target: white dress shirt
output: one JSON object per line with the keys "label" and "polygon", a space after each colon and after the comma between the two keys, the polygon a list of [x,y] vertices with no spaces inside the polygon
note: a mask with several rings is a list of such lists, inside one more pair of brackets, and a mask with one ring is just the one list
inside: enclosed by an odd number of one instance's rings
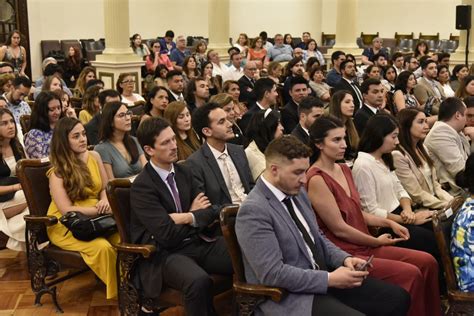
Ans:
{"label": "white dress shirt", "polygon": [[400,198],[409,198],[408,194],[404,189],[394,171],[390,171],[383,161],[376,160],[372,155],[364,152],[359,152],[354,164],[352,171],[355,183],[359,193],[363,210],[377,216],[385,218],[400,205]]}
{"label": "white dress shirt", "polygon": [[223,82],[230,80],[238,81],[244,74],[242,66],[241,68],[240,66],[238,70],[234,65],[231,65],[223,74],[222,76]]}

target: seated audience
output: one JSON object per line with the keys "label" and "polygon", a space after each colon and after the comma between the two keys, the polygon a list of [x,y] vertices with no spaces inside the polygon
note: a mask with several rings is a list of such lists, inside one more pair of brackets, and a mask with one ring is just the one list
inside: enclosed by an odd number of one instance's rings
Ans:
{"label": "seated audience", "polygon": [[295,46],[298,47],[299,47],[303,49],[307,49],[307,45],[309,42],[311,38],[311,33],[306,31],[302,33],[302,38],[301,36],[302,41],[297,45]]}
{"label": "seated audience", "polygon": [[132,113],[125,104],[118,102],[107,103],[102,112],[100,142],[93,148],[101,157],[108,179],[133,177],[140,172],[147,161],[142,149],[135,137],[129,135],[132,128],[132,123],[131,121]]}
{"label": "seated audience", "polygon": [[218,76],[222,77],[223,74],[227,71],[228,67],[225,63],[221,62],[219,56],[218,52],[212,49],[209,49],[207,53],[207,60],[211,62],[213,66],[213,71],[212,75],[217,77]]}
{"label": "seated audience", "polygon": [[242,76],[243,74],[243,67],[241,67],[242,57],[241,53],[236,52],[232,52],[230,56],[231,65],[228,68],[222,75],[222,78],[223,82],[230,80],[238,81]]}
{"label": "seated audience", "polygon": [[346,60],[346,54],[342,51],[336,51],[331,54],[331,62],[333,66],[333,67],[328,73],[326,77],[327,79],[327,84],[331,86],[332,87],[336,86],[338,83],[342,78],[342,76],[340,68],[341,63]]}
{"label": "seated audience", "polygon": [[181,72],[176,70],[171,70],[173,71],[169,71],[166,77],[168,86],[169,98],[169,102],[178,101],[184,101],[184,94],[183,96],[184,88],[184,83],[183,76]]}
{"label": "seated audience", "polygon": [[[41,82],[41,86],[35,86],[33,93],[33,99],[36,99],[39,93],[43,91],[51,91],[51,78],[50,77],[54,76],[55,78],[54,83],[55,87],[61,87],[61,89],[67,92],[71,97],[73,94],[67,86],[64,80],[62,79],[64,71],[60,65],[53,63],[47,65],[43,73],[44,75],[43,79]],[[59,84],[57,84],[56,80],[59,80]],[[50,80],[47,82],[48,77]]]}
{"label": "seated audience", "polygon": [[150,51],[147,45],[147,44],[142,42],[142,38],[140,34],[136,33],[130,38],[130,46],[135,54],[139,56],[140,58],[144,58],[150,55]]}
{"label": "seated audience", "polygon": [[[111,213],[105,190],[107,179],[106,172],[98,153],[87,150],[87,142],[85,130],[79,120],[71,118],[62,118],[58,123],[51,142],[51,161],[52,167],[48,172],[51,197],[51,203],[48,210],[48,215],[59,218],[72,210],[93,217]],[[54,245],[65,250],[78,251],[83,259],[96,275],[106,286],[106,298],[111,299],[117,297],[117,277],[116,270],[117,254],[113,245],[119,242],[119,234],[115,233],[108,237],[99,237],[90,241],[83,241],[76,239],[68,229],[58,221],[58,223],[47,228],[48,237]]]}
{"label": "seated audience", "polygon": [[270,109],[258,112],[252,117],[246,136],[248,144],[245,151],[254,182],[257,180],[265,169],[265,159],[264,152],[268,145],[273,139],[281,137],[283,134],[283,128],[280,122],[280,115],[278,111]]}
{"label": "seated audience", "polygon": [[355,112],[354,119],[354,123],[358,133],[360,137],[361,136],[369,119],[381,110],[384,103],[384,90],[380,80],[369,78],[362,83],[361,87],[361,91],[363,98],[363,104],[360,109]]}
{"label": "seated audience", "polygon": [[455,92],[453,90],[449,80],[450,75],[449,72],[449,67],[445,65],[439,64],[437,68],[438,73],[437,75],[437,79],[443,88],[446,97],[453,97],[455,96]]}
{"label": "seated audience", "polygon": [[[343,90],[348,91],[352,94],[355,110],[356,112],[361,108],[364,101],[363,98],[363,93],[361,92],[361,88],[357,82],[356,68],[355,63],[349,60],[344,60],[340,65],[340,71],[342,75],[341,79],[334,87],[334,92]],[[379,78],[373,78],[373,80],[379,80]],[[371,67],[375,68],[375,66],[369,66],[367,69]]]}
{"label": "seated audience", "polygon": [[173,40],[175,36],[174,32],[171,30],[167,30],[164,37],[160,40],[161,49],[161,53],[164,54],[168,54],[168,56],[171,52],[173,50],[176,48],[176,44]]}
{"label": "seated audience", "polygon": [[233,138],[232,123],[228,121],[226,112],[214,103],[209,103],[197,109],[193,114],[192,121],[194,129],[201,139],[205,141],[201,147],[186,160],[186,164],[191,168],[199,190],[205,193],[208,197],[212,205],[221,208],[225,205],[232,204],[239,204],[243,202],[254,185],[248,162],[244,151],[242,147],[227,142]]}
{"label": "seated audience", "polygon": [[208,61],[203,61],[201,64],[201,72],[202,76],[206,81],[209,87],[209,91],[210,95],[215,95],[219,93],[222,89],[222,85],[221,80],[217,77],[213,75],[213,66],[212,62]]}
{"label": "seated audience", "polygon": [[245,276],[248,283],[284,288],[288,294],[279,302],[267,300],[257,306],[257,313],[261,315],[362,315],[406,315],[410,304],[407,292],[397,286],[370,277],[368,271],[359,271],[366,261],[353,256],[337,247],[320,232],[306,192],[302,187],[306,182],[306,171],[309,166],[310,149],[292,136],[283,136],[270,143],[265,152],[266,168],[256,185],[240,208],[237,217],[235,226],[238,242],[241,247]]}
{"label": "seated audience", "polygon": [[70,101],[70,97],[64,90],[60,90],[55,93],[58,93],[60,95],[62,108],[62,115],[68,117],[72,117],[77,118],[76,112],[74,108],[72,106]]}
{"label": "seated audience", "polygon": [[150,117],[163,117],[164,110],[165,110],[169,103],[168,90],[165,88],[160,86],[156,86],[149,92],[147,97],[147,101],[144,108],[144,113],[141,118],[140,123],[144,120]]}
{"label": "seated audience", "polygon": [[[358,156],[354,163],[352,171],[356,186],[360,195],[361,204],[364,211],[376,216],[392,220],[406,227],[409,231],[410,239],[399,242],[397,245],[401,247],[428,252],[438,260],[440,256],[430,222],[433,211],[427,210],[420,210],[413,212],[411,204],[412,202],[408,194],[403,188],[395,173],[394,168],[392,153],[398,143],[398,124],[394,117],[388,114],[378,114],[370,119],[360,141]],[[380,233],[388,233],[393,234],[393,230],[385,227],[379,230]]]}
{"label": "seated audience", "polygon": [[357,156],[357,151],[359,144],[360,137],[355,126],[353,118],[354,112],[354,103],[352,95],[347,91],[341,90],[333,94],[329,108],[329,114],[337,118],[341,121],[344,126],[346,130],[345,137],[345,141],[346,147],[344,155],[344,160],[349,167],[352,167],[354,161]]}
{"label": "seated audience", "polygon": [[251,41],[251,44],[249,50],[248,49],[247,61],[253,61],[255,62],[258,69],[262,69],[264,64],[265,59],[267,54],[267,50],[263,47],[263,41],[261,37],[257,37]]}
{"label": "seated audience", "polygon": [[422,40],[420,40],[416,45],[415,49],[414,50],[414,57],[418,59],[419,59],[424,56],[428,56],[429,54],[429,50],[428,46],[426,42]]}
{"label": "seated audience", "polygon": [[325,61],[324,57],[320,51],[318,49],[316,41],[313,39],[309,39],[308,43],[306,45],[306,50],[304,50],[303,59],[304,63],[306,64],[309,58],[314,57],[316,57],[321,67],[325,65]]}
{"label": "seated audience", "polygon": [[185,160],[195,152],[198,150],[201,144],[194,130],[193,130],[191,114],[188,108],[184,102],[174,101],[169,104],[165,110],[163,117],[168,120],[174,133],[176,136],[176,140],[178,160]]}
{"label": "seated audience", "polygon": [[267,67],[268,77],[268,78],[272,79],[275,83],[275,84],[280,85],[281,78],[283,73],[283,66],[278,62],[270,62]]}
{"label": "seated audience", "polygon": [[206,53],[207,49],[207,45],[206,41],[202,40],[197,40],[193,46],[193,52],[192,54],[195,58],[197,63],[197,67],[198,69],[202,69],[202,67],[203,63],[207,61],[207,57]]}
{"label": "seated audience", "polygon": [[242,58],[246,58],[249,48],[249,42],[248,35],[244,33],[240,33],[238,38],[236,42],[234,43],[234,47],[237,47],[239,50],[242,56]]}
{"label": "seated audience", "polygon": [[[464,99],[464,102],[467,108],[466,113],[466,126],[465,130],[471,127],[474,127],[474,96],[470,97],[468,97]],[[473,143],[474,143],[471,139],[471,148],[473,147]]]}
{"label": "seated audience", "polygon": [[299,122],[296,127],[292,130],[291,134],[297,138],[303,143],[307,145],[309,144],[309,131],[310,127],[314,122],[317,118],[321,117],[324,113],[323,103],[320,99],[310,96],[304,98],[301,102],[298,107],[298,112]]}
{"label": "seated audience", "polygon": [[249,106],[256,101],[254,92],[253,91],[255,82],[258,78],[257,74],[258,70],[255,61],[248,61],[244,67],[243,74],[238,81],[240,90],[239,101],[244,103]]}
{"label": "seated audience", "polygon": [[404,71],[404,58],[402,53],[400,52],[396,52],[391,55],[392,64],[396,70],[397,76],[400,75],[401,72]]}
{"label": "seated audience", "polygon": [[309,85],[312,90],[315,94],[323,103],[326,108],[329,104],[331,91],[330,92],[331,87],[325,82],[325,78],[323,70],[318,66],[312,68],[309,75],[310,80]]}
{"label": "seated audience", "polygon": [[97,113],[101,112],[101,105],[99,100],[99,96],[101,88],[96,86],[88,88],[82,98],[82,109],[79,113],[79,119],[83,125],[87,124],[93,117]]}
{"label": "seated audience", "polygon": [[61,100],[59,95],[50,91],[46,91],[39,94],[35,102],[35,106],[31,114],[30,129],[25,136],[25,148],[26,156],[31,159],[46,158],[50,155],[50,145],[56,123],[62,116],[62,111]]}
{"label": "seated audience", "polygon": [[[87,137],[88,145],[96,145],[99,141],[99,131],[102,114],[99,110],[92,118],[88,123],[84,126],[86,131]],[[121,102],[121,98],[119,93],[115,90],[111,89],[107,89],[100,92],[98,97],[100,105],[100,108],[104,108],[105,104],[112,102]]]}
{"label": "seated audience", "polygon": [[464,78],[460,83],[459,87],[458,88],[455,92],[455,96],[458,98],[463,99],[470,96],[474,96],[474,77],[473,75],[469,75]]}
{"label": "seated audience", "polygon": [[[177,153],[176,136],[166,120],[159,118],[151,118],[142,122],[137,131],[137,138],[150,159],[141,172],[133,182],[130,193],[131,211],[130,235],[133,243],[157,245],[157,250],[148,258],[140,258],[137,262],[135,272],[140,285],[140,290],[147,298],[158,300],[162,288],[167,287],[182,291],[185,313],[190,316],[215,315],[212,290],[213,282],[209,274],[218,274],[231,277],[233,273],[231,260],[222,236],[209,239],[202,233],[208,226],[218,220],[220,210],[213,206],[199,188],[190,169],[182,164],[177,164]],[[140,315],[147,315],[144,310]]]}
{"label": "seated audience", "polygon": [[290,89],[290,85],[291,79],[297,76],[302,76],[303,78],[306,74],[305,75],[305,70],[302,58],[295,57],[297,58],[294,58],[288,62],[285,68],[285,76],[286,76],[283,87],[283,100],[286,104],[287,103],[289,102],[291,97],[289,93]]}
{"label": "seated audience", "polygon": [[363,76],[363,80],[365,80],[369,78],[374,78],[372,79],[380,80],[381,78],[381,68],[377,65],[373,64],[375,65],[371,65],[366,68]]}
{"label": "seated audience", "polygon": [[280,34],[276,34],[274,38],[274,45],[270,48],[267,49],[267,55],[265,60],[265,64],[267,64],[271,61],[281,62],[285,62],[291,60],[292,58],[293,49],[288,45],[284,44],[284,40],[282,35]]}
{"label": "seated audience", "polygon": [[289,46],[294,49],[297,46],[295,45],[294,44],[293,39],[291,35],[291,34],[288,33],[284,35],[284,42],[283,40],[284,44],[285,44]]}
{"label": "seated audience", "polygon": [[400,142],[397,146],[397,150],[392,152],[396,175],[413,202],[420,208],[433,209],[437,210],[444,209],[453,197],[447,192],[443,190],[439,182],[433,162],[428,153],[423,143],[429,131],[429,127],[426,116],[422,111],[415,109],[405,109],[400,111],[397,117],[399,122],[400,128],[398,137]]}
{"label": "seated audience", "polygon": [[184,61],[186,57],[191,55],[191,53],[186,47],[186,40],[184,36],[181,35],[177,37],[176,44],[176,48],[172,49],[170,55],[170,59],[172,63],[175,70],[179,71],[183,71],[183,69]]}
{"label": "seated audience", "polygon": [[473,234],[474,210],[474,155],[471,155],[466,162],[465,171],[462,177],[461,183],[458,184],[467,189],[469,195],[454,219],[451,230],[451,253],[457,282],[460,290],[466,292],[474,292],[474,258],[472,255],[472,250],[474,246]]}
{"label": "seated audience", "polygon": [[389,92],[393,93],[395,90],[395,86],[397,77],[397,73],[395,67],[393,66],[388,66],[383,73],[383,78],[381,81],[385,88],[387,92]]}
{"label": "seated audience", "polygon": [[167,53],[161,53],[161,48],[160,41],[158,40],[154,40],[151,42],[152,52],[146,55],[145,62],[145,66],[147,70],[148,73],[151,74],[155,73],[156,68],[160,65],[164,65],[169,71],[173,70],[173,65],[170,60]]}
{"label": "seated audience", "polygon": [[248,109],[247,105],[239,101],[240,95],[240,89],[238,81],[230,80],[224,82],[223,87],[223,92],[228,94],[233,98],[234,104],[234,108],[236,119],[240,119],[244,116]]}
{"label": "seated audience", "polygon": [[[168,88],[168,86],[166,78],[169,71],[166,66],[162,65],[158,65],[155,71],[153,84],[154,82],[154,86],[161,86],[167,88]],[[153,89],[152,87],[150,90]]]}
{"label": "seated audience", "polygon": [[403,71],[398,77],[395,86],[395,91],[393,97],[393,104],[394,102],[393,110],[395,115],[400,111],[405,108],[415,108],[422,109],[416,98],[413,94],[413,90],[417,83],[415,77],[413,73],[409,71]]}
{"label": "seated audience", "polygon": [[[26,77],[19,76],[14,79],[10,91],[2,95],[7,103],[7,107],[14,117],[16,125],[20,127],[20,117],[23,115],[31,115],[31,109],[27,102],[24,101],[24,98],[29,95],[32,84],[30,80]],[[18,133],[23,135],[26,131],[23,131],[22,132],[20,128]]]}
{"label": "seated audience", "polygon": [[0,75],[0,95],[2,95],[9,92],[11,89],[13,81],[15,78],[15,76],[11,74],[4,74]]}
{"label": "seated audience", "polygon": [[182,72],[185,86],[187,86],[187,85],[190,80],[195,78],[199,76],[200,74],[197,63],[196,58],[192,55],[186,57],[183,63],[183,68]]}
{"label": "seated audience", "polygon": [[212,103],[217,103],[227,114],[227,118],[232,124],[232,129],[235,137],[227,142],[232,143],[238,145],[243,145],[243,133],[236,121],[235,108],[234,100],[229,94],[225,93],[221,93],[211,97],[209,101]]}
{"label": "seated audience", "polygon": [[453,69],[451,78],[450,83],[451,86],[453,91],[457,91],[461,82],[465,79],[464,78],[470,75],[469,70],[467,66],[463,64],[457,64],[459,65],[455,65]]}
{"label": "seated audience", "polygon": [[210,95],[209,91],[209,87],[206,80],[202,77],[195,77],[188,82],[186,89],[186,103],[188,108],[191,113],[197,108],[202,107],[208,100]]}
{"label": "seated audience", "polygon": [[455,180],[458,173],[464,170],[465,163],[471,152],[468,138],[463,133],[466,123],[466,106],[459,98],[448,98],[441,103],[437,123],[436,121],[426,137],[424,144],[429,151],[441,184],[444,189],[453,195],[460,195],[464,193],[462,189],[456,185]]}
{"label": "seated audience", "polygon": [[369,66],[374,64],[373,60],[373,56],[377,54],[382,54],[388,58],[389,54],[386,48],[382,47],[383,43],[382,39],[378,37],[376,37],[372,40],[372,44],[371,47],[365,48],[362,54],[361,61],[363,65],[365,65]]}
{"label": "seated audience", "polygon": [[436,81],[437,75],[437,66],[436,62],[430,59],[426,59],[421,65],[423,75],[418,81],[414,88],[414,94],[416,98],[420,105],[424,107],[425,114],[430,115],[437,115],[438,113],[440,104],[446,97],[444,93],[444,90],[440,83]]}
{"label": "seated audience", "polygon": [[87,82],[93,79],[96,79],[96,70],[93,66],[88,66],[83,68],[76,82],[74,93],[74,97],[82,98],[86,90],[86,86]]}
{"label": "seated audience", "polygon": [[81,57],[80,47],[74,46],[76,47],[70,46],[68,50],[68,53],[64,63],[64,74],[63,76],[68,87],[74,87],[75,84],[82,70],[85,66],[85,60]]}
{"label": "seated audience", "polygon": [[290,100],[284,107],[281,111],[281,118],[282,124],[285,130],[285,134],[289,134],[295,128],[299,121],[298,112],[298,105],[303,99],[309,95],[309,91],[308,84],[307,80],[300,76],[296,76],[291,78],[289,86],[289,90]]}
{"label": "seated audience", "polygon": [[255,96],[257,100],[255,104],[248,110],[239,122],[239,125],[245,135],[250,124],[250,122],[253,116],[254,115],[262,110],[265,110],[274,106],[276,103],[278,95],[276,85],[272,79],[266,78],[262,78],[256,81],[254,89]]}
{"label": "seated audience", "polygon": [[[308,196],[317,217],[318,223],[325,236],[344,251],[366,260],[373,254],[373,266],[368,269],[372,277],[400,286],[410,293],[412,305],[407,315],[441,315],[441,308],[437,277],[438,273],[437,264],[432,256],[424,252],[394,247],[398,242],[408,240],[410,235],[407,229],[394,221],[386,218],[382,218],[362,211],[361,202],[349,167],[344,164],[337,163],[344,155],[346,147],[344,139],[345,131],[342,122],[332,117],[324,117],[319,119],[311,126],[310,137],[313,144],[315,155],[317,160],[307,172],[307,184]],[[375,237],[369,233],[368,226],[389,227],[398,237],[393,237],[388,233]],[[395,269],[398,273],[394,274]]]}
{"label": "seated audience", "polygon": [[20,251],[25,251],[25,233],[26,225],[23,217],[29,213],[25,197],[21,185],[16,177],[16,167],[17,161],[25,157],[24,151],[17,137],[17,127],[12,114],[7,108],[0,108],[0,134],[2,149],[0,153],[0,157],[1,161],[0,166],[0,231],[8,236],[6,247],[13,250]]}
{"label": "seated audience", "polygon": [[141,101],[145,101],[143,97],[139,94],[135,93],[134,94],[136,81],[135,80],[135,76],[129,73],[121,73],[118,78],[116,85],[116,89],[121,95],[121,101],[129,106],[134,106],[136,102]]}

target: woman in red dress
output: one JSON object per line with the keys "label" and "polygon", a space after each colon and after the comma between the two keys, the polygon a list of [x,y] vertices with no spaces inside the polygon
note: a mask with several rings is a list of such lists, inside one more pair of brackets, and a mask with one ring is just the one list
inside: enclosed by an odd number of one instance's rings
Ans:
{"label": "woman in red dress", "polygon": [[[393,246],[398,242],[409,238],[408,230],[394,221],[384,218],[377,217],[362,211],[359,195],[355,186],[350,169],[344,164],[335,163],[343,158],[346,149],[344,125],[339,120],[333,117],[321,117],[310,127],[310,139],[314,145],[315,155],[317,159],[307,172],[307,186],[309,197],[316,214],[321,229],[330,240],[342,249],[355,256],[365,259],[374,254],[373,266],[369,268],[370,276],[399,285],[409,292],[411,296],[411,305],[408,315],[441,315],[441,309],[438,285],[438,266],[434,258],[428,253]],[[376,238],[368,232],[368,226],[389,227],[400,237],[393,238],[388,234],[383,234]]]}

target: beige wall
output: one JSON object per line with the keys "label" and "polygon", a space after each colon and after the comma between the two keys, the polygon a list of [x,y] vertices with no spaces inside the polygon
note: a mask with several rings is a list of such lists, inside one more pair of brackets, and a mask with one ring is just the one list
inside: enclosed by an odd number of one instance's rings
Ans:
{"label": "beige wall", "polygon": [[[250,36],[254,36],[265,29],[271,37],[276,33],[290,33],[296,36],[301,36],[301,32],[309,30],[316,39],[320,40],[320,32],[335,33],[336,0],[230,0],[229,37],[236,38],[240,32],[246,32]],[[450,33],[459,33],[454,29],[455,13],[455,6],[461,3],[461,0],[359,0],[358,17],[358,31],[370,33],[379,31],[382,37],[392,37],[396,31],[400,33],[408,33],[415,32],[415,37],[420,33],[439,33],[442,38],[448,38]],[[41,72],[41,60],[40,41],[50,39],[104,38],[103,0],[28,0],[28,5],[33,77],[38,77]],[[167,29],[173,29],[176,34],[208,36],[208,0],[130,0],[130,35],[138,31],[145,39],[163,35]],[[317,10],[320,3],[322,10]]]}

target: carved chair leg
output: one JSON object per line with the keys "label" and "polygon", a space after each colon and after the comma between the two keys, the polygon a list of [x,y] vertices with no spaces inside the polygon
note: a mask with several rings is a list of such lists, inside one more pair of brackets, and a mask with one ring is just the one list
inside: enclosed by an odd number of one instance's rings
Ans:
{"label": "carved chair leg", "polygon": [[253,315],[255,308],[261,303],[265,300],[264,298],[250,295],[237,294],[236,297],[240,315],[245,316],[249,316]]}
{"label": "carved chair leg", "polygon": [[138,291],[137,291],[132,283],[131,277],[131,273],[138,256],[133,254],[118,252],[117,268],[118,292],[119,308],[121,316],[128,315],[138,315],[140,310],[139,297]]}

